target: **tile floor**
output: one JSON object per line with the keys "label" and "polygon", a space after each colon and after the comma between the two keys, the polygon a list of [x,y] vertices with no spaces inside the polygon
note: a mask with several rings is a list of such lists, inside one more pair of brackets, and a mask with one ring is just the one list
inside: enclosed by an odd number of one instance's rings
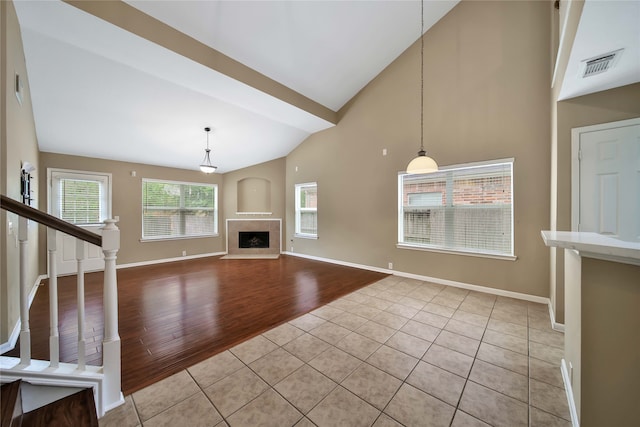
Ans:
{"label": "tile floor", "polygon": [[100,421],[100,426],[294,426],[509,426],[571,426],[559,363],[563,353],[563,334],[551,330],[547,306],[508,298],[391,276],[271,330],[157,383],[126,397],[126,404],[108,413]]}

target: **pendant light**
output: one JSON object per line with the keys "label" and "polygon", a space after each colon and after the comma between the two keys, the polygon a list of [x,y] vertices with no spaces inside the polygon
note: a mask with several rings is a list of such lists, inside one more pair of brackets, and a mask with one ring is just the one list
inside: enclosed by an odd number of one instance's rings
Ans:
{"label": "pendant light", "polygon": [[207,147],[205,150],[205,155],[202,163],[200,166],[200,170],[205,173],[208,174],[215,172],[217,169],[217,167],[212,165],[210,157],[209,141],[209,137],[210,127],[205,127],[204,129],[206,133],[207,137]]}
{"label": "pendant light", "polygon": [[420,62],[421,60],[421,98],[420,121],[421,125],[420,144],[420,149],[417,155],[407,166],[406,172],[410,174],[424,174],[438,171],[438,166],[434,159],[426,155],[426,151],[424,149],[424,70],[424,39],[423,35],[424,31],[424,0],[421,0],[421,31],[420,35],[421,43]]}

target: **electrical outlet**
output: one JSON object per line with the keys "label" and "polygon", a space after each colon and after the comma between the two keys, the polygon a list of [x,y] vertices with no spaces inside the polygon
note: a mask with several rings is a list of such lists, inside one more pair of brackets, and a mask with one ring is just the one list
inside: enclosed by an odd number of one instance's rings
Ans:
{"label": "electrical outlet", "polygon": [[186,256],[187,254],[186,250],[183,250],[182,252],[182,256]]}
{"label": "electrical outlet", "polygon": [[388,269],[391,270],[393,269],[393,264],[394,263],[390,262],[388,264]]}

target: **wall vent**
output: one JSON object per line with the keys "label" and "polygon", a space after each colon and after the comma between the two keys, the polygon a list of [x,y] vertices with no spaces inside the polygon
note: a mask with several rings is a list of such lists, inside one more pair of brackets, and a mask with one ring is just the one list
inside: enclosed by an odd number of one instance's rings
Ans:
{"label": "wall vent", "polygon": [[600,55],[583,61],[585,65],[583,69],[582,78],[587,77],[605,72],[612,68],[618,61],[624,49],[620,49],[615,51]]}

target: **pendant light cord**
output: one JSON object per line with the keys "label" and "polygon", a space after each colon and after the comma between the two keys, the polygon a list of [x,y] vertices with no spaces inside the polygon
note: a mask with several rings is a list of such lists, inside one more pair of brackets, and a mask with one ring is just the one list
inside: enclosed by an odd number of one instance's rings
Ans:
{"label": "pendant light cord", "polygon": [[424,146],[423,142],[424,138],[424,40],[423,36],[424,30],[424,0],[421,0],[421,30],[420,34],[421,44],[420,58],[421,64],[421,90],[420,94],[421,98],[420,120],[421,126],[421,152],[424,152]]}

